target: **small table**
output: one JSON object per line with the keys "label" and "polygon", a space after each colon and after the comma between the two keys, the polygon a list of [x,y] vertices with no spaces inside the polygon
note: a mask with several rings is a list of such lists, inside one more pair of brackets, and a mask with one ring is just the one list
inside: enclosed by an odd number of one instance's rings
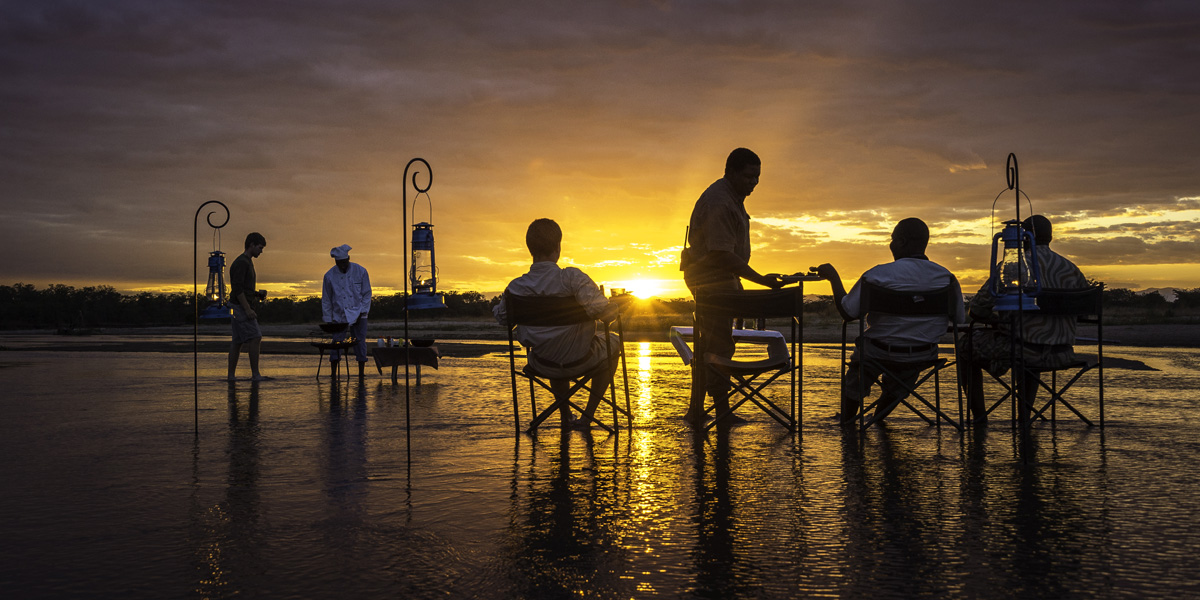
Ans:
{"label": "small table", "polygon": [[348,374],[349,364],[348,358],[350,354],[345,351],[354,346],[356,342],[352,340],[347,340],[338,342],[310,342],[311,345],[319,350],[319,358],[317,376],[318,380],[325,351],[342,351],[345,364]]}
{"label": "small table", "polygon": [[394,385],[398,383],[397,374],[398,367],[407,363],[416,366],[416,384],[421,385],[421,366],[426,365],[438,370],[440,353],[436,345],[424,347],[417,346],[403,347],[372,347],[372,353],[379,375],[383,374],[383,367],[391,366],[391,379]]}

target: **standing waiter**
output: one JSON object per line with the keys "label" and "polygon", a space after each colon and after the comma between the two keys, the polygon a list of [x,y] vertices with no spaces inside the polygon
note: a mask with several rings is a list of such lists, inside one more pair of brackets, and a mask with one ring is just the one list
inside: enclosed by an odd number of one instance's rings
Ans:
{"label": "standing waiter", "polygon": [[[780,274],[772,273],[762,275],[749,266],[751,250],[749,236],[749,216],[744,207],[745,200],[757,186],[761,172],[761,161],[755,153],[745,148],[736,148],[727,157],[724,176],[713,183],[698,198],[690,218],[688,238],[689,247],[684,250],[681,263],[686,285],[696,298],[705,293],[742,290],[741,278],[772,289],[781,288],[784,282]],[[730,386],[728,378],[709,371],[698,352],[693,362],[693,378],[689,408],[683,419],[697,427],[704,419],[703,401],[706,391],[713,399],[716,415],[728,410]],[[702,317],[697,320],[698,335],[704,340],[704,350],[723,357],[733,357],[732,319]],[[727,418],[733,422],[742,422],[741,418],[731,413]]]}

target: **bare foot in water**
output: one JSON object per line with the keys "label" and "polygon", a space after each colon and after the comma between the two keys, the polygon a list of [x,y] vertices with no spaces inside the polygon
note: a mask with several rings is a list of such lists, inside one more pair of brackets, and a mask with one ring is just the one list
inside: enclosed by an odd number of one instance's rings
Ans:
{"label": "bare foot in water", "polygon": [[258,382],[265,381],[269,381],[275,378],[263,375],[257,375],[252,377],[251,381]]}

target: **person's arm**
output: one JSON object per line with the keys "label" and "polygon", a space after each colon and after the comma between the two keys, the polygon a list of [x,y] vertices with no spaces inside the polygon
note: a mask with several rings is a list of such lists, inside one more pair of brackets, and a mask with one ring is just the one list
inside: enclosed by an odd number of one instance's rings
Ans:
{"label": "person's arm", "polygon": [[239,292],[237,295],[237,300],[249,320],[257,320],[257,314],[253,309],[244,292]]}
{"label": "person's arm", "polygon": [[231,293],[234,299],[243,310],[248,319],[253,320],[257,320],[257,315],[245,293],[246,288],[245,285],[247,270],[244,264],[240,263],[236,259],[230,268],[230,274]]}
{"label": "person's arm", "polygon": [[372,301],[372,290],[369,278],[369,274],[365,268],[362,268],[363,274],[361,285],[362,294],[362,302],[359,308],[359,312],[360,318],[364,318],[368,316]]}
{"label": "person's arm", "polygon": [[992,280],[989,278],[981,287],[972,298],[969,304],[969,313],[971,320],[986,323],[994,323],[999,320],[993,309],[995,301],[991,291]]}
{"label": "person's arm", "polygon": [[730,251],[712,251],[707,257],[706,264],[713,268],[730,272],[742,278],[762,286],[774,289],[781,288],[784,284],[781,274],[776,273],[760,274],[747,263]]}
{"label": "person's arm", "polygon": [[334,296],[334,291],[330,280],[327,273],[323,280],[323,286],[321,299],[322,313],[322,318],[324,322],[333,322],[332,315],[332,299]]}
{"label": "person's arm", "polygon": [[824,263],[814,268],[817,274],[830,282],[832,292],[833,292],[835,306],[839,313],[845,321],[850,321],[855,319],[856,317],[848,313],[843,305],[843,301],[847,294],[841,278],[835,267],[828,263]]}
{"label": "person's arm", "polygon": [[954,320],[954,324],[964,324],[967,322],[964,302],[960,284],[957,279],[952,277],[952,281],[951,300],[957,303]]}

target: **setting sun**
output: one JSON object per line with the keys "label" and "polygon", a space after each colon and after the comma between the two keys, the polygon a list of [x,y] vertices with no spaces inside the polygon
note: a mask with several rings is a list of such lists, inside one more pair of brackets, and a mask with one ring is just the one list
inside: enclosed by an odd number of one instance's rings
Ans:
{"label": "setting sun", "polygon": [[611,283],[611,290],[623,290],[631,294],[640,299],[648,299],[659,295],[664,292],[664,288],[658,280],[646,279],[631,280],[615,282]]}

